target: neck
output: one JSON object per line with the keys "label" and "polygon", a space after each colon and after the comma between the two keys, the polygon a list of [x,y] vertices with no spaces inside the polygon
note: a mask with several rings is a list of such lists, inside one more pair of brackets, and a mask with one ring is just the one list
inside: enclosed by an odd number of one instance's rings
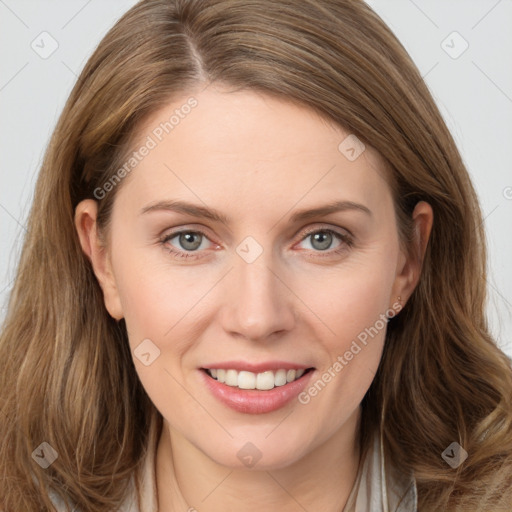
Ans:
{"label": "neck", "polygon": [[273,470],[241,469],[228,467],[218,464],[189,442],[182,434],[171,428],[166,420],[164,421],[156,456],[156,472],[159,512],[193,511],[208,512],[224,512],[228,510],[244,510],[248,512],[261,512],[263,506],[282,512],[295,512],[299,510],[322,510],[326,512],[339,512],[343,510],[355,481],[359,465],[359,436],[360,408],[358,408],[342,427],[325,442],[311,450],[307,455],[285,467]]}

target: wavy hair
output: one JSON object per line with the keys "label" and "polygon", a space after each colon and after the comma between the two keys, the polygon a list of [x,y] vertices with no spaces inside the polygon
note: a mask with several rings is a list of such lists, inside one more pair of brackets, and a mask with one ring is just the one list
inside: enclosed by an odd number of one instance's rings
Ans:
{"label": "wavy hair", "polygon": [[[80,246],[73,220],[75,207],[111,178],[133,148],[136,132],[146,118],[181,94],[217,81],[237,89],[255,90],[307,106],[376,149],[389,169],[401,241],[413,251],[411,213],[417,201],[426,200],[434,210],[434,222],[419,283],[402,313],[390,322],[378,373],[364,398],[361,443],[363,450],[377,428],[382,431],[386,458],[403,471],[413,471],[417,481],[420,511],[489,511],[512,510],[512,364],[488,333],[484,311],[486,288],[486,255],[482,218],[477,198],[455,143],[429,91],[404,47],[368,5],[358,0],[143,0],[130,9],[108,32],[86,64],[69,97],[52,136],[41,167],[16,276],[0,338],[0,505],[3,512],[53,510],[48,490],[90,512],[118,509],[125,496],[130,476],[139,476],[151,426],[162,420],[138,379],[129,349],[125,321],[116,322],[106,311],[100,286]],[[43,441],[58,448],[59,458],[44,471],[30,455]],[[466,461],[455,470],[445,463],[440,454],[455,440],[470,454]],[[116,194],[122,183],[99,201],[99,226],[106,231]]]}

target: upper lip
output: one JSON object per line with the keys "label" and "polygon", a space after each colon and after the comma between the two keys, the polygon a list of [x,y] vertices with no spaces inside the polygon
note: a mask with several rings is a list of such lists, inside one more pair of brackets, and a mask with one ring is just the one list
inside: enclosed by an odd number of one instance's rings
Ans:
{"label": "upper lip", "polygon": [[284,369],[288,370],[295,369],[303,369],[305,370],[312,367],[304,364],[282,361],[270,361],[258,363],[253,363],[242,361],[226,361],[222,362],[212,363],[202,367],[205,369],[233,369],[239,371],[247,371],[255,373],[263,372],[269,370],[275,370]]}

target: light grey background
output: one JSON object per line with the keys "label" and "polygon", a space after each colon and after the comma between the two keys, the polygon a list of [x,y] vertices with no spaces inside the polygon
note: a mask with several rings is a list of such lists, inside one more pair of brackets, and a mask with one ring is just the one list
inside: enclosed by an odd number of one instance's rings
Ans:
{"label": "light grey background", "polygon": [[[488,287],[489,291],[488,314],[493,334],[507,354],[512,355],[512,174],[512,0],[367,0],[397,35],[419,68],[456,140],[480,197],[488,236],[489,264]],[[1,320],[5,314],[5,303],[12,284],[35,182],[44,151],[59,114],[79,72],[98,43],[115,21],[137,1],[131,0],[0,0],[0,290]]]}

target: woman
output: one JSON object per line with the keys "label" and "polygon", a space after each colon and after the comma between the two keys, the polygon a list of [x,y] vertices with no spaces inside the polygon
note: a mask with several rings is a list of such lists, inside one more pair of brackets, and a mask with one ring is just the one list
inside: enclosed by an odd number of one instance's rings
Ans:
{"label": "woman", "polygon": [[393,34],[367,5],[358,1],[144,0],[131,9],[107,34],[83,70],[56,127],[39,176],[26,239],[0,342],[2,405],[0,457],[2,510],[165,511],[270,510],[389,511],[498,511],[512,508],[512,365],[488,334],[485,317],[485,250],[480,207],[457,148],[415,66]]}

